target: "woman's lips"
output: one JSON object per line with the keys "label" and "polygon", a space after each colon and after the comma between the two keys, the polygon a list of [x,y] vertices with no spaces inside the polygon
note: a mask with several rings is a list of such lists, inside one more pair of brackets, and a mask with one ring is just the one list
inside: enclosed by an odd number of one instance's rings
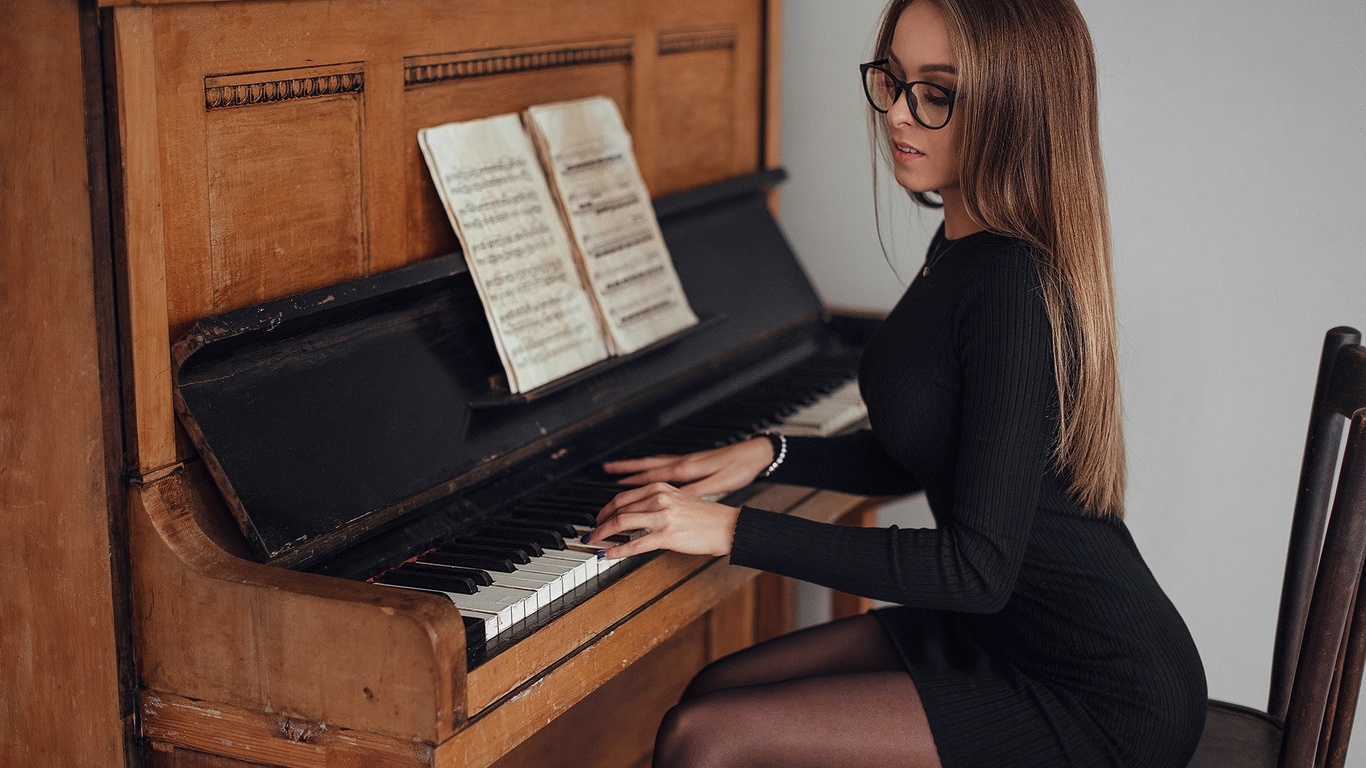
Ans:
{"label": "woman's lips", "polygon": [[910,145],[892,141],[891,145],[893,158],[894,162],[909,162],[926,156],[923,153]]}

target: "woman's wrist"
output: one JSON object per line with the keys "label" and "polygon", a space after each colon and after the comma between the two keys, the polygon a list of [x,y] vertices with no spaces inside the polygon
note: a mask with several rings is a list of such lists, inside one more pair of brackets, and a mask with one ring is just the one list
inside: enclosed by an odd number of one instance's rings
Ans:
{"label": "woman's wrist", "polygon": [[786,436],[779,433],[765,432],[761,436],[769,442],[772,458],[770,462],[756,477],[761,478],[766,478],[772,475],[783,463],[787,456],[788,449]]}

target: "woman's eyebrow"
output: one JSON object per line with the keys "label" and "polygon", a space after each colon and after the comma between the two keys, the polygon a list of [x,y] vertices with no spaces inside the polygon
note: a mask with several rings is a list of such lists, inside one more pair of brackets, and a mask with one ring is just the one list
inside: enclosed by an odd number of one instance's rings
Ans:
{"label": "woman's eyebrow", "polygon": [[[956,65],[946,63],[924,64],[918,70],[921,74],[935,73],[942,73],[956,76],[958,72]],[[889,51],[887,55],[887,60],[905,72],[905,68],[895,54]]]}

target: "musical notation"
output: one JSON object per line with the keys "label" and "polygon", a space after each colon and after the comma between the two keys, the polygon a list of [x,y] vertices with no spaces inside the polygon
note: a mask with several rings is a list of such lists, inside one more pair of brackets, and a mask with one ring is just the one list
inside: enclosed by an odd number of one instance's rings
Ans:
{"label": "musical notation", "polygon": [[483,302],[512,392],[528,391],[608,357],[609,349],[574,258],[573,251],[533,148],[516,115],[502,116],[429,128],[419,133],[421,147],[459,240]]}
{"label": "musical notation", "polygon": [[650,204],[650,199],[636,164],[630,138],[615,102],[605,96],[533,107],[527,110],[527,123],[548,170],[551,183],[562,201],[575,245],[583,257],[583,269],[606,326],[608,336],[619,354],[632,352],[697,323],[678,278]]}

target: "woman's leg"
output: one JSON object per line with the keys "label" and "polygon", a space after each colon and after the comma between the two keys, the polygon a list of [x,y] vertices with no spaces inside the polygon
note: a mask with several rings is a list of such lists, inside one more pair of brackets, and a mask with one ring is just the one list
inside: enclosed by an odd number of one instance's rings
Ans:
{"label": "woman's leg", "polygon": [[654,768],[683,768],[689,766],[818,766],[862,763],[864,768],[879,766],[939,767],[938,757],[919,694],[877,618],[865,614],[791,633],[730,655],[708,666],[693,680],[679,705],[669,711],[657,735]]}
{"label": "woman's leg", "polygon": [[777,637],[719,659],[706,667],[695,677],[683,695],[682,701],[720,689],[828,674],[877,671],[905,670],[902,662],[878,620],[870,614],[863,614],[800,630]]}
{"label": "woman's leg", "polygon": [[938,768],[941,763],[914,683],[906,671],[880,671],[816,676],[713,691],[677,705],[666,715],[655,744],[653,768],[721,768],[728,765],[738,768],[827,768],[831,766]]}

